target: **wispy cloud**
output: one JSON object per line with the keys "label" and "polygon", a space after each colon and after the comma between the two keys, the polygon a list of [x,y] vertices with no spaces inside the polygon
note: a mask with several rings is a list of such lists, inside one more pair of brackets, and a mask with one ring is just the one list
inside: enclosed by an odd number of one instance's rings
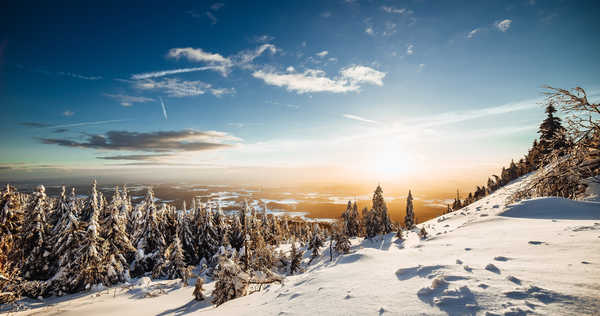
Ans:
{"label": "wispy cloud", "polygon": [[238,141],[242,140],[225,132],[210,131],[182,130],[180,131],[162,131],[146,133],[139,132],[117,131],[109,131],[104,134],[89,134],[86,141],[76,141],[68,139],[39,138],[39,141],[45,144],[51,144],[66,147],[102,150],[157,152],[169,152],[198,151],[211,150],[235,146],[224,142],[229,141]]}
{"label": "wispy cloud", "polygon": [[321,15],[322,18],[328,18],[332,16],[330,15],[332,15],[330,11],[324,11],[326,12],[322,12]]}
{"label": "wispy cloud", "polygon": [[121,105],[127,107],[131,106],[135,103],[142,103],[154,101],[154,99],[140,96],[134,96],[119,94],[110,94],[104,93],[103,95],[110,98],[117,100]]}
{"label": "wispy cloud", "polygon": [[408,14],[412,14],[412,11],[404,8],[398,8],[391,6],[382,6],[381,9],[387,13],[404,15]]}
{"label": "wispy cloud", "polygon": [[214,11],[218,11],[219,10],[225,6],[225,4],[220,2],[215,2],[217,3],[212,4],[210,8]]}
{"label": "wispy cloud", "polygon": [[513,21],[509,19],[505,19],[496,23],[495,25],[500,31],[505,32],[511,27],[512,22]]}
{"label": "wispy cloud", "polygon": [[58,72],[57,74],[62,76],[66,76],[78,79],[89,80],[99,80],[104,78],[100,76],[90,76],[82,75],[74,73],[68,72]]}
{"label": "wispy cloud", "polygon": [[322,58],[328,55],[328,51],[327,50],[323,50],[325,51],[322,51],[318,53],[316,53],[316,55]]}
{"label": "wispy cloud", "polygon": [[299,93],[324,92],[341,93],[360,90],[361,84],[365,84],[383,85],[383,79],[386,74],[366,66],[355,65],[342,69],[339,76],[334,78],[327,77],[324,71],[316,69],[308,69],[301,73],[282,73],[273,71],[263,70],[255,71],[252,75],[256,78],[261,79],[267,84],[285,88],[289,91],[293,91]]}
{"label": "wispy cloud", "polygon": [[288,107],[288,108],[299,109],[300,107],[299,105],[286,103],[282,103],[274,101],[269,101],[271,100],[265,102],[267,103]]}
{"label": "wispy cloud", "polygon": [[367,119],[356,115],[348,114],[343,114],[342,116],[345,118],[358,121],[374,124],[378,123],[377,122],[373,120]]}
{"label": "wispy cloud", "polygon": [[414,53],[414,46],[413,44],[409,44],[407,45],[406,54],[409,55],[413,55]]}
{"label": "wispy cloud", "polygon": [[74,112],[69,110],[65,110],[62,114],[64,116],[69,117],[74,115],[75,114]]}
{"label": "wispy cloud", "polygon": [[160,90],[166,92],[171,97],[182,97],[203,95],[209,93],[218,97],[227,94],[231,94],[235,92],[235,89],[223,88],[214,88],[211,84],[200,81],[190,81],[180,80],[176,78],[168,78],[159,80],[149,79],[139,80],[133,82],[135,87],[144,90]]}
{"label": "wispy cloud", "polygon": [[374,30],[372,26],[367,26],[365,29],[365,33],[372,36],[375,34]]}
{"label": "wispy cloud", "polygon": [[214,66],[210,66],[196,67],[176,69],[160,71],[141,73],[132,75],[130,79],[136,80],[154,78],[177,74],[193,72],[210,70],[219,72],[223,74],[226,74],[228,70],[224,66],[220,65],[216,65]]}
{"label": "wispy cloud", "polygon": [[480,32],[480,29],[478,28],[476,28],[474,29],[467,34],[467,38],[469,38],[469,39],[474,37],[474,36]]}
{"label": "wispy cloud", "polygon": [[[109,124],[128,121],[129,120],[125,120],[122,119],[118,120],[104,120],[100,121],[82,122],[63,124],[55,124],[39,122],[22,122],[18,124],[28,127],[41,128],[52,128],[61,129],[73,127],[89,126],[94,125],[98,125]],[[67,131],[65,130],[60,132]]]}
{"label": "wispy cloud", "polygon": [[232,62],[230,60],[217,53],[212,53],[206,52],[200,48],[196,48],[189,47],[185,48],[174,48],[169,50],[167,56],[173,58],[178,59],[183,57],[191,61],[202,62],[217,63],[228,64]]}
{"label": "wispy cloud", "polygon": [[274,37],[269,35],[263,34],[264,35],[256,36],[254,37],[254,41],[260,43],[267,43],[272,41],[275,39]]}

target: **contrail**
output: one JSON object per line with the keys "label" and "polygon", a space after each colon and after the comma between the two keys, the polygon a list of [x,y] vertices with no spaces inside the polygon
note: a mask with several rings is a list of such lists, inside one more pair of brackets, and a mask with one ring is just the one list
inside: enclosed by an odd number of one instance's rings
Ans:
{"label": "contrail", "polygon": [[77,123],[58,125],[54,125],[47,127],[50,128],[60,128],[75,127],[93,125],[97,125],[113,123],[128,121],[130,120],[107,120],[103,121],[83,122]]}
{"label": "contrail", "polygon": [[163,113],[163,117],[164,115],[165,120],[168,120],[168,118],[165,104],[162,98],[163,97],[159,97],[159,98],[161,102]]}

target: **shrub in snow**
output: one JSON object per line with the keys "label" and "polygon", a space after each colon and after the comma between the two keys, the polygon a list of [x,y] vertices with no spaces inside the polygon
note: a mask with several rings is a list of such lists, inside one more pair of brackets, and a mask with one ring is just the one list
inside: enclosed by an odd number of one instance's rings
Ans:
{"label": "shrub in snow", "polygon": [[304,252],[305,251],[297,249],[295,241],[292,241],[292,245],[290,255],[290,263],[289,272],[291,276],[297,272],[301,271],[301,263]]}
{"label": "shrub in snow", "polygon": [[204,283],[202,277],[198,277],[195,284],[195,288],[193,294],[195,300],[201,301],[205,299],[203,292],[203,285]]}

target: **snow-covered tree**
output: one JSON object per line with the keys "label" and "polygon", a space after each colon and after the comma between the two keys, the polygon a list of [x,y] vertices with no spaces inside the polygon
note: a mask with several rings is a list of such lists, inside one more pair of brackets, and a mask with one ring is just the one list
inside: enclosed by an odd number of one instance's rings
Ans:
{"label": "snow-covered tree", "polygon": [[103,240],[99,233],[98,209],[92,208],[87,223],[87,227],[80,241],[75,254],[75,260],[71,263],[68,273],[69,281],[66,285],[68,291],[73,292],[90,289],[92,285],[100,284],[109,285],[106,276],[106,268],[103,258],[106,250],[102,248]]}
{"label": "snow-covered tree", "polygon": [[179,236],[186,260],[186,262],[190,264],[195,265],[199,262],[199,256],[195,231],[192,221],[192,217],[186,212],[185,207],[185,201],[184,204],[184,210],[178,213],[178,217]]}
{"label": "snow-covered tree", "polygon": [[413,203],[413,199],[411,191],[409,189],[409,191],[406,204],[406,208],[405,225],[406,229],[410,230],[415,224],[415,219]]}
{"label": "snow-covered tree", "polygon": [[344,228],[342,228],[335,232],[333,236],[335,241],[335,249],[338,254],[347,254],[350,250],[350,248],[351,244],[347,234]]}
{"label": "snow-covered tree", "polygon": [[351,201],[348,201],[346,211],[342,214],[343,224],[345,231],[348,232],[348,236],[353,237],[359,236],[360,229],[360,225],[358,213],[358,208],[356,202],[353,205]]}
{"label": "snow-covered tree", "polygon": [[106,252],[105,256],[106,262],[107,280],[112,284],[126,281],[130,279],[129,270],[129,266],[126,258],[133,254],[136,250],[133,246],[126,231],[126,220],[121,216],[120,207],[122,203],[120,195],[118,195],[118,189],[116,189],[113,199],[108,208],[107,217],[102,220],[102,227],[104,227],[101,233],[104,240],[103,248]]}
{"label": "snow-covered tree", "polygon": [[380,231],[385,234],[386,234],[392,231],[392,226],[391,221],[389,217],[388,210],[383,197],[383,190],[379,184],[375,191],[372,199],[372,203],[373,203],[372,207],[375,211],[378,218],[381,226]]}
{"label": "snow-covered tree", "polygon": [[547,115],[546,119],[541,124],[539,128],[540,138],[539,144],[543,156],[547,155],[554,150],[566,147],[567,143],[565,136],[566,129],[561,125],[561,119],[555,116],[556,110],[553,101],[550,101],[547,106],[545,111]]}
{"label": "snow-covered tree", "polygon": [[166,247],[166,242],[160,217],[158,216],[156,207],[154,201],[154,195],[152,189],[148,188],[143,207],[144,216],[139,225],[139,227],[135,234],[136,248],[137,248],[135,258],[132,264],[132,270],[137,276],[146,272],[151,271],[157,266],[164,263],[162,256]]}
{"label": "snow-covered tree", "polygon": [[83,209],[79,218],[83,221],[89,221],[91,214],[96,213],[98,217],[102,209],[101,206],[101,199],[97,191],[97,183],[95,179],[93,179],[91,187],[90,192],[86,201]]}
{"label": "snow-covered tree", "polygon": [[212,293],[213,298],[212,303],[218,306],[229,300],[244,296],[246,295],[250,277],[247,273],[243,272],[235,261],[224,257],[221,257],[215,273],[215,288]]}
{"label": "snow-covered tree", "polygon": [[35,193],[26,213],[23,231],[23,251],[25,255],[22,271],[24,278],[31,280],[44,280],[48,277],[49,271],[49,255],[47,238],[49,238],[48,230],[49,230],[46,220],[46,211],[49,207],[48,200],[46,195],[44,186],[40,185]]}
{"label": "snow-covered tree", "polygon": [[425,226],[423,226],[419,232],[419,237],[422,239],[426,239],[428,235],[428,233],[425,228]]}
{"label": "snow-covered tree", "polygon": [[202,222],[200,228],[198,240],[198,249],[201,258],[204,258],[208,261],[212,260],[213,256],[216,254],[218,249],[220,245],[220,240],[218,232],[214,226],[211,214],[207,212],[206,208],[200,208],[201,215],[199,218]]}
{"label": "snow-covered tree", "polygon": [[310,241],[308,246],[308,250],[311,251],[311,257],[310,262],[311,262],[320,255],[320,247],[322,247],[324,243],[320,233],[318,224],[315,224],[315,227],[312,239]]}
{"label": "snow-covered tree", "polygon": [[303,250],[297,248],[295,240],[293,240],[292,243],[290,255],[290,263],[289,272],[291,276],[297,272],[301,271],[301,266],[302,258],[304,254]]}
{"label": "snow-covered tree", "polygon": [[51,279],[52,286],[57,293],[70,291],[70,277],[71,266],[75,261],[76,257],[80,255],[77,251],[83,234],[80,223],[76,215],[79,213],[79,204],[73,187],[71,193],[68,199],[68,207],[65,213],[63,213],[53,230],[53,233],[50,242],[53,246],[52,250],[53,254],[57,260],[57,271]]}

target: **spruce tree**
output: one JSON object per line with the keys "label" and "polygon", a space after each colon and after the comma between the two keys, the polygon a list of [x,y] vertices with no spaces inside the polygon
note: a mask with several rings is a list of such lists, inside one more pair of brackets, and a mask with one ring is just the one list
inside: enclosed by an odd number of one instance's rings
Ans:
{"label": "spruce tree", "polygon": [[415,224],[413,201],[413,199],[411,191],[409,189],[409,191],[406,204],[406,210],[405,223],[404,223],[407,230],[408,230],[412,229]]}
{"label": "spruce tree", "polygon": [[379,223],[382,227],[378,230],[384,234],[390,233],[393,230],[392,227],[391,221],[389,217],[388,210],[383,197],[383,190],[379,184],[374,193],[372,200],[373,206],[372,206],[376,213],[380,223]]}
{"label": "spruce tree", "polygon": [[[108,208],[108,214],[106,218],[102,220],[102,226],[104,229],[101,234],[104,240],[103,248],[106,252],[105,256],[107,261],[106,266],[108,281],[113,284],[129,280],[130,276],[128,263],[126,258],[130,257],[136,250],[133,246],[126,231],[126,221],[120,214],[121,199],[120,195],[115,194],[111,203]],[[118,193],[118,189],[114,192]]]}
{"label": "spruce tree", "polygon": [[79,218],[83,221],[88,221],[92,213],[96,213],[99,217],[100,212],[102,209],[100,204],[101,200],[98,194],[97,189],[97,183],[95,179],[93,179],[89,195],[84,207]]}
{"label": "spruce tree", "polygon": [[23,230],[23,251],[25,255],[22,271],[24,278],[31,280],[45,280],[48,276],[49,272],[49,257],[48,244],[46,239],[50,237],[48,233],[48,225],[46,221],[46,211],[49,207],[48,200],[46,195],[44,185],[39,185],[37,191],[33,195],[33,199],[30,204],[26,214]]}
{"label": "spruce tree", "polygon": [[304,252],[304,251],[297,248],[295,240],[293,240],[290,255],[290,265],[289,272],[291,276],[297,272],[301,271],[301,263]]}
{"label": "spruce tree", "polygon": [[323,240],[320,234],[319,228],[318,224],[315,224],[315,227],[313,236],[309,243],[308,248],[309,251],[311,251],[311,258],[309,262],[311,262],[320,255],[320,249],[323,245]]}
{"label": "spruce tree", "polygon": [[69,268],[68,275],[70,279],[67,285],[68,291],[73,292],[90,289],[92,285],[101,284],[108,285],[109,283],[106,277],[106,267],[103,258],[106,250],[102,248],[103,240],[99,234],[98,209],[92,208],[88,219],[86,229],[80,241],[75,255],[75,259],[71,264]]}
{"label": "spruce tree", "polygon": [[163,263],[163,256],[166,246],[166,242],[160,217],[158,216],[156,207],[154,201],[154,195],[152,189],[148,188],[145,199],[143,203],[144,215],[135,234],[136,246],[137,249],[135,258],[132,264],[133,272],[137,275],[153,270],[154,268]]}
{"label": "spruce tree", "polygon": [[213,298],[212,303],[218,306],[229,300],[247,295],[247,290],[250,277],[247,273],[243,272],[235,261],[224,257],[220,257],[218,266],[215,272],[215,288],[212,293]]}
{"label": "spruce tree", "polygon": [[551,152],[556,149],[560,149],[566,146],[565,130],[561,123],[561,119],[553,115],[556,111],[553,103],[551,101],[547,106],[545,112],[547,115],[546,119],[542,122],[539,128],[538,133],[540,133],[540,140],[539,144],[541,149],[542,156],[547,156]]}

